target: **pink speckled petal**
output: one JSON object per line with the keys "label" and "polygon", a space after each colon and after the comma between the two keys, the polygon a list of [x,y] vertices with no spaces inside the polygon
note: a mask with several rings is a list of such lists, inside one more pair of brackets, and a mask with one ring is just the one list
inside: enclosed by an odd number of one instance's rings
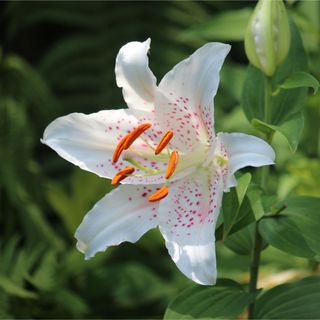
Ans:
{"label": "pink speckled petal", "polygon": [[223,180],[218,172],[211,173],[203,170],[185,178],[171,185],[168,197],[164,199],[160,202],[159,212],[160,222],[160,230],[166,241],[166,245],[173,260],[181,271],[190,279],[200,284],[207,285],[215,284],[216,277],[215,237],[214,234],[215,226],[219,213],[223,191]]}
{"label": "pink speckled petal", "polygon": [[225,190],[236,185],[236,181],[233,174],[240,169],[249,166],[257,167],[274,164],[275,156],[275,152],[269,144],[260,138],[254,136],[241,133],[218,133],[216,140],[216,149],[214,152],[225,158],[228,159],[227,175],[225,185]]}
{"label": "pink speckled petal", "polygon": [[[153,123],[153,126],[143,134],[144,138],[148,139],[150,143],[156,143],[160,138],[163,133],[159,127],[154,121],[153,113],[135,110],[122,109],[120,110],[109,110],[87,115],[79,113],[75,113],[59,118],[54,121],[46,128],[42,142],[46,144],[56,151],[60,156],[83,169],[94,173],[102,177],[108,178],[112,178],[118,171],[131,164],[123,159],[125,155],[131,152],[124,152],[116,164],[112,164],[112,154],[117,144],[123,136],[142,123]],[[122,182],[135,184],[156,183],[163,183],[165,180],[162,175],[147,177],[137,177],[131,176]],[[166,163],[158,164],[152,160],[133,154],[135,160],[152,169],[166,169]],[[149,148],[139,139],[134,143],[133,147],[137,148],[145,154],[154,152]],[[137,169],[135,173],[139,174],[144,173]]]}
{"label": "pink speckled petal", "polygon": [[77,248],[84,253],[87,260],[92,257],[98,252],[104,251],[110,246],[117,245],[125,241],[132,242],[136,242],[144,234],[149,230],[157,226],[158,222],[158,210],[159,202],[150,203],[147,197],[156,191],[157,186],[139,186],[127,185],[119,187],[108,194],[103,198],[89,211],[76,231],[75,236],[78,241]]}
{"label": "pink speckled petal", "polygon": [[219,73],[224,60],[230,49],[230,46],[222,43],[208,43],[199,49],[188,58],[176,65],[162,80],[159,85],[159,91],[156,98],[156,114],[163,129],[170,129],[174,131],[175,135],[172,143],[178,147],[190,151],[194,150],[199,142],[210,143],[214,140],[214,114],[213,99],[217,91],[219,82]]}
{"label": "pink speckled petal", "polygon": [[144,110],[150,110],[154,109],[154,101],[156,88],[156,79],[155,77],[149,68],[148,63],[148,58],[147,54],[149,49],[151,41],[150,38],[143,42],[132,42],[128,43],[121,48],[117,56],[115,69],[117,85],[123,88],[123,96],[129,108]]}

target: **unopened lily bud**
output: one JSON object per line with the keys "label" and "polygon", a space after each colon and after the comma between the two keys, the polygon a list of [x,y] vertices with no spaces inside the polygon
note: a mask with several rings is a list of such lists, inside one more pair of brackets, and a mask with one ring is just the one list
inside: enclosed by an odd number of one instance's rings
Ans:
{"label": "unopened lily bud", "polygon": [[262,70],[266,75],[271,76],[275,72],[276,66],[282,63],[286,57],[288,53],[290,45],[290,30],[288,18],[285,6],[282,0],[259,0],[248,25],[245,38],[245,51],[250,62],[256,67]]}

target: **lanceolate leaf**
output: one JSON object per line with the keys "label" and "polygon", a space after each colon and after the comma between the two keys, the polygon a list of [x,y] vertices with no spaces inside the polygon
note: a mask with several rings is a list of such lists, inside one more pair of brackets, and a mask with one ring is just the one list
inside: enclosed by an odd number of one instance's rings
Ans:
{"label": "lanceolate leaf", "polygon": [[315,95],[318,90],[319,86],[320,85],[318,80],[310,74],[305,72],[297,72],[287,78],[279,87],[283,89],[289,89],[305,87],[309,87],[313,88],[314,92]]}
{"label": "lanceolate leaf", "polygon": [[257,302],[254,318],[259,319],[320,319],[320,313],[319,303],[320,299],[320,277],[309,277],[299,281],[278,286],[268,291],[259,298]]}
{"label": "lanceolate leaf", "polygon": [[253,216],[249,201],[245,196],[246,193],[251,180],[251,176],[249,173],[242,176],[238,180],[238,184],[236,188],[232,188],[229,193],[225,193],[223,200],[223,215],[224,223],[223,238],[225,239],[231,231],[235,232],[245,226],[253,220]]}
{"label": "lanceolate leaf", "polygon": [[214,287],[205,287],[195,286],[184,291],[169,304],[165,314],[164,319],[218,319],[225,318],[229,319],[237,316],[253,301],[259,292],[259,291],[249,293],[245,291],[238,285],[233,285],[231,283],[220,286],[218,285]]}
{"label": "lanceolate leaf", "polygon": [[295,152],[297,148],[302,132],[304,125],[304,118],[302,112],[297,112],[288,118],[285,122],[280,125],[271,125],[257,119],[253,119],[251,122],[254,127],[263,132],[268,133],[272,133],[277,131],[281,133],[287,140],[289,144],[292,151]]}

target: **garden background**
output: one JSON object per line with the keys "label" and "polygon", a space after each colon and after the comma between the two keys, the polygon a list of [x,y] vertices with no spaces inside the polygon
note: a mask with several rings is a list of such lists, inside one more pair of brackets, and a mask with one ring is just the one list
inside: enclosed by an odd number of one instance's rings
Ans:
{"label": "garden background", "polygon": [[[103,195],[111,190],[110,182],[75,167],[59,157],[50,149],[39,142],[44,129],[54,118],[73,112],[91,113],[103,109],[121,108],[125,106],[120,89],[116,86],[114,72],[115,57],[121,46],[130,41],[142,41],[151,36],[150,66],[158,80],[177,63],[207,42],[220,41],[232,44],[232,49],[221,72],[221,83],[215,102],[216,130],[227,132],[237,131],[255,134],[239,105],[247,66],[243,42],[246,27],[254,6],[255,1],[137,2],[0,2],[0,249],[0,318],[161,318],[170,300],[184,289],[194,284],[179,272],[167,253],[159,230],[150,231],[136,244],[126,243],[99,254],[87,262],[75,247],[74,232],[85,214]],[[293,154],[283,136],[276,135],[273,145],[277,152],[276,166],[271,169],[270,188],[277,192],[280,200],[290,194],[320,196],[320,94],[309,93],[304,110],[305,124],[301,142],[297,151]],[[293,256],[270,246],[262,254],[260,285],[269,288],[277,284],[320,272],[317,264],[301,257]],[[316,78],[320,79],[320,1],[286,1],[287,10],[299,28],[310,63],[310,71]],[[240,282],[248,281],[249,273],[247,267],[249,263],[245,242],[231,236],[225,242],[217,242],[218,277],[230,277]]]}

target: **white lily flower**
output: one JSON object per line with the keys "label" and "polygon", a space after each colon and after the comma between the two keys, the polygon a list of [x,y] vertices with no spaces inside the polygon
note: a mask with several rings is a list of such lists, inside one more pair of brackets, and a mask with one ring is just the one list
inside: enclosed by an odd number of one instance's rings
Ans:
{"label": "white lily flower", "polygon": [[125,241],[134,242],[150,229],[159,226],[169,252],[176,265],[187,277],[200,284],[211,285],[216,282],[216,266],[214,229],[220,209],[223,192],[236,185],[234,172],[246,166],[256,167],[273,164],[275,156],[273,149],[264,141],[256,137],[240,133],[220,133],[216,135],[214,129],[214,111],[213,100],[219,84],[219,72],[231,46],[220,43],[208,43],[199,49],[187,59],[176,65],[162,80],[157,87],[155,77],[148,66],[148,52],[150,44],[150,38],[144,42],[131,42],[123,46],[118,53],[115,70],[117,83],[123,90],[123,95],[129,109],[109,110],[87,115],[76,113],[56,119],[46,128],[42,142],[51,147],[62,157],[83,169],[112,180],[115,185],[121,181],[121,185],[101,199],[85,217],[75,234],[78,249],[85,254],[87,260],[97,253]]}

